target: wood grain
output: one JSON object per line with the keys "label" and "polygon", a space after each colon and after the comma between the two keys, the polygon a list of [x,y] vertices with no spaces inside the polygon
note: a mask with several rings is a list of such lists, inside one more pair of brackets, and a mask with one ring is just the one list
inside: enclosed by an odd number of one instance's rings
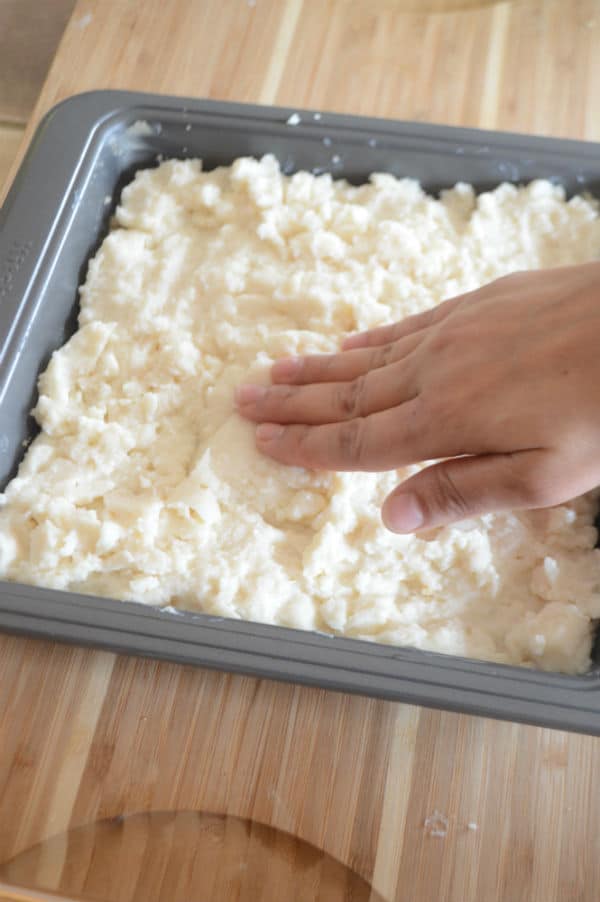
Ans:
{"label": "wood grain", "polygon": [[[347,866],[390,902],[596,902],[600,880],[600,740],[481,719],[38,642],[5,637],[0,638],[0,880],[17,871],[16,857],[38,845],[28,865],[29,885],[58,891],[78,887],[86,895],[87,856],[76,867],[66,854],[79,835],[96,835],[96,861],[102,860],[101,820],[147,812],[178,812],[177,829],[188,811],[237,817],[290,833]],[[462,11],[406,12],[407,3],[379,0],[191,0],[79,0],[28,128],[28,135],[50,105],[76,91],[112,87],[244,100],[600,139],[600,115],[596,95],[600,77],[600,10],[598,0],[517,0],[489,5],[464,2]],[[104,868],[125,887],[132,881],[131,861],[113,857]],[[280,898],[293,898],[292,871]],[[161,898],[176,899],[174,885],[164,885]]]}
{"label": "wood grain", "polygon": [[[0,879],[8,879],[20,866],[10,860],[43,841],[99,821],[140,812],[203,811],[240,817],[286,831],[322,850],[374,885],[384,898],[404,900],[403,887],[419,888],[419,897],[461,901],[595,899],[592,878],[597,878],[600,813],[595,801],[600,769],[597,739],[438,712],[292,686],[6,637],[0,643],[3,676],[0,703],[0,772],[4,778],[0,791]],[[81,858],[81,870],[65,867],[67,838],[49,843],[50,855],[34,854],[30,885],[64,892],[72,880],[85,882],[91,859]],[[446,836],[432,836],[425,823],[437,811],[448,819]],[[110,866],[115,880],[127,881],[132,862],[126,857]],[[67,785],[70,771],[73,785],[66,804],[57,788]],[[583,895],[568,895],[580,882]]]}

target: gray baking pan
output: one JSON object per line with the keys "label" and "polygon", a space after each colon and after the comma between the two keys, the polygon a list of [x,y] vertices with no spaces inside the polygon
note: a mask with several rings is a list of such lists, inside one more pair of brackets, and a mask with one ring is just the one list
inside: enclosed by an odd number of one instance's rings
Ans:
{"label": "gray baking pan", "polygon": [[[68,338],[76,326],[78,287],[84,279],[87,263],[105,235],[121,189],[140,167],[154,166],[161,157],[201,156],[207,167],[228,163],[240,155],[276,154],[285,172],[301,169],[328,171],[358,183],[375,170],[418,178],[431,193],[464,179],[481,191],[503,181],[524,182],[543,176],[564,185],[570,194],[586,190],[600,197],[600,145],[596,144],[303,111],[298,125],[287,124],[292,110],[122,92],[94,92],[73,97],[52,110],[41,123],[0,214],[0,487],[14,475],[27,442],[36,432],[29,412],[35,403],[37,378],[53,351]],[[481,662],[414,650],[184,612],[151,609],[141,605],[11,583],[0,583],[0,629],[115,650],[442,708],[600,735],[600,661],[585,676],[573,677]]]}

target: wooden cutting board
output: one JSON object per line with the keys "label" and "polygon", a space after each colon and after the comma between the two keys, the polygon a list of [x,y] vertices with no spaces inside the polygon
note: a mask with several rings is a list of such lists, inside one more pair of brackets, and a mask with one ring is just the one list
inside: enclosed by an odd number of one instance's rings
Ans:
{"label": "wooden cutting board", "polygon": [[[4,636],[0,640],[0,880],[37,887],[40,900],[52,892],[102,900],[189,902],[196,899],[269,900],[274,885],[278,900],[369,898],[413,902],[597,902],[600,880],[600,740],[498,722]],[[102,87],[129,88],[600,139],[600,3],[596,0],[520,0],[482,4],[471,0],[155,0],[79,0],[27,132],[51,105],[72,93]],[[0,899],[33,897],[0,888]]]}

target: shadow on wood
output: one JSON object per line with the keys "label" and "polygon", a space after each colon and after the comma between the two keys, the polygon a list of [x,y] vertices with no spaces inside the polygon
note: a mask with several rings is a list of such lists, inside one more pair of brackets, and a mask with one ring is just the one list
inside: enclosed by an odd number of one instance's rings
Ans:
{"label": "shadow on wood", "polygon": [[27,850],[0,867],[0,878],[15,886],[25,886],[56,893],[65,898],[101,902],[187,902],[191,899],[200,899],[204,902],[279,902],[384,902],[362,877],[320,849],[287,833],[266,825],[233,816],[184,811],[180,812],[150,812],[103,820],[58,835]]}
{"label": "shadow on wood", "polygon": [[75,4],[75,0],[0,0],[0,120],[22,123],[29,117],[55,53],[65,26]]}

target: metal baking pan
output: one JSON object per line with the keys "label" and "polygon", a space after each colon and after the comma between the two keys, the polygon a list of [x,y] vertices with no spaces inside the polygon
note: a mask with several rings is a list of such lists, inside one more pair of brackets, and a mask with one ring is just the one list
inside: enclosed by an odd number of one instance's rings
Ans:
{"label": "metal baking pan", "polygon": [[[374,170],[418,178],[430,193],[464,179],[481,191],[504,181],[525,182],[542,176],[563,184],[569,193],[588,191],[600,197],[600,145],[579,142],[304,111],[298,124],[287,123],[294,110],[102,90],[76,96],[55,107],[42,121],[0,213],[0,487],[15,474],[25,444],[36,432],[30,413],[36,398],[36,381],[52,353],[75,330],[78,295],[88,261],[104,238],[121,190],[139,168],[153,166],[162,157],[201,156],[207,167],[229,163],[240,155],[277,154],[285,173],[300,169],[327,171],[360,183]],[[567,676],[247,622],[237,621],[4,582],[0,584],[0,629],[115,650],[425,705],[600,735],[600,660],[586,676]]]}

